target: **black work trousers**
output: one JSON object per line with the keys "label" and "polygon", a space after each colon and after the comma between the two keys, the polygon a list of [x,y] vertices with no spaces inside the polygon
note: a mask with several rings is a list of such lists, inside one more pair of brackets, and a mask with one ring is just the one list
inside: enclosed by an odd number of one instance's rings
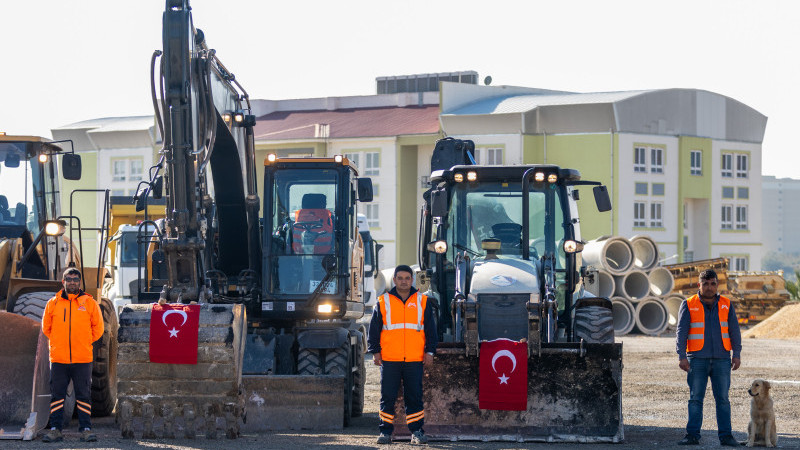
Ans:
{"label": "black work trousers", "polygon": [[391,435],[394,428],[393,422],[398,392],[402,381],[405,405],[406,421],[409,429],[412,433],[422,429],[424,421],[423,398],[422,394],[423,362],[403,362],[383,361],[381,368],[381,395],[379,416],[380,420],[379,429],[381,433]]}
{"label": "black work trousers", "polygon": [[75,363],[71,364],[51,363],[50,386],[51,391],[50,418],[50,426],[61,430],[63,426],[64,404],[69,384],[72,381],[76,399],[76,408],[78,412],[79,424],[79,432],[91,426],[91,379],[93,363]]}

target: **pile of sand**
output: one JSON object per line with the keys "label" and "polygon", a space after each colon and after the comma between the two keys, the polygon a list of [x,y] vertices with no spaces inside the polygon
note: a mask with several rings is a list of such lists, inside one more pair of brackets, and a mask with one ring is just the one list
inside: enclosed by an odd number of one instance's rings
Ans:
{"label": "pile of sand", "polygon": [[800,339],[800,303],[791,303],[783,307],[777,312],[765,320],[742,334],[743,338],[787,339]]}

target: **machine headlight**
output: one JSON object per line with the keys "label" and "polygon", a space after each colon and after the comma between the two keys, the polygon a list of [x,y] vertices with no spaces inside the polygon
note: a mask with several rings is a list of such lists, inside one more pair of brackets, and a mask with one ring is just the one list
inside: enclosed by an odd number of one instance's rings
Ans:
{"label": "machine headlight", "polygon": [[554,183],[556,182],[558,177],[557,176],[556,174],[549,174],[547,178],[548,183]]}
{"label": "machine headlight", "polygon": [[66,230],[66,222],[63,220],[56,220],[52,221],[48,221],[45,225],[45,233],[50,236],[60,236],[64,234]]}
{"label": "machine headlight", "polygon": [[467,173],[467,180],[471,182],[473,182],[477,180],[477,174],[475,171],[471,171]]}
{"label": "machine headlight", "polygon": [[427,247],[428,251],[432,251],[438,254],[442,254],[446,252],[447,250],[447,243],[443,240],[437,240],[439,241],[432,242],[427,245]]}
{"label": "machine headlight", "polygon": [[332,305],[330,304],[322,304],[318,305],[318,312],[321,313],[331,313],[333,309]]}
{"label": "machine headlight", "polygon": [[461,173],[456,173],[454,176],[454,181],[459,183],[462,182],[463,182],[464,178],[463,174]]}
{"label": "machine headlight", "polygon": [[47,163],[47,162],[49,158],[47,154],[40,154],[38,157],[38,161],[41,163]]}
{"label": "machine headlight", "polygon": [[343,156],[341,155],[335,155],[334,157],[334,161],[337,163],[342,163],[343,159]]}
{"label": "machine headlight", "polygon": [[272,153],[267,155],[267,162],[271,163],[275,162],[277,157],[276,154]]}
{"label": "machine headlight", "polygon": [[563,245],[563,250],[564,248],[565,253],[576,253],[582,251],[584,247],[584,243],[573,240],[566,240]]}
{"label": "machine headlight", "polygon": [[535,181],[538,182],[543,182],[545,178],[545,174],[542,172],[536,172],[534,178]]}

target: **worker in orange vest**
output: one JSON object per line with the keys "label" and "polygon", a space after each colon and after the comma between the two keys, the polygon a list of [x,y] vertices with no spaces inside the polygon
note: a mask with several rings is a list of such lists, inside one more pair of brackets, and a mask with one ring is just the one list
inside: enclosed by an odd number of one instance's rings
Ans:
{"label": "worker in orange vest", "polygon": [[719,440],[722,446],[740,446],[732,435],[731,420],[731,409],[728,395],[731,382],[731,370],[736,370],[740,367],[741,336],[737,317],[730,299],[718,294],[718,278],[715,270],[707,269],[700,274],[697,293],[683,302],[680,307],[676,339],[676,350],[679,356],[679,367],[687,373],[687,380],[690,390],[686,436],[677,444],[682,445],[699,445],[703,414],[703,402],[708,381],[710,378],[716,406],[716,414]]}
{"label": "worker in orange vest", "polygon": [[401,382],[404,388],[403,394],[405,402],[406,423],[412,433],[411,444],[427,444],[427,439],[422,428],[424,421],[422,390],[423,366],[433,364],[433,357],[438,339],[435,320],[431,302],[413,287],[413,271],[408,265],[400,265],[395,268],[393,279],[395,287],[378,298],[378,306],[374,308],[368,334],[368,352],[373,353],[373,363],[381,368],[381,395],[379,415],[380,419],[378,445],[391,443],[396,400]]}
{"label": "worker in orange vest", "polygon": [[92,296],[81,290],[81,272],[75,268],[68,268],[62,276],[63,289],[47,302],[42,319],[42,332],[49,340],[49,354],[51,365],[50,383],[51,395],[50,431],[41,439],[45,442],[57,442],[63,440],[62,432],[64,404],[69,383],[73,382],[79,421],[80,440],[86,442],[96,441],[97,437],[91,430],[91,380],[93,361],[93,343],[101,337],[104,331],[104,326],[100,307]]}

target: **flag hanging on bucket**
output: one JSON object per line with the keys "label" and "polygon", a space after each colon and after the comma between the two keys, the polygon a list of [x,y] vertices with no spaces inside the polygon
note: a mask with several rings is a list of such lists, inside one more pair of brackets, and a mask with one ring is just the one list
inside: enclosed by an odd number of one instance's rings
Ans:
{"label": "flag hanging on bucket", "polygon": [[522,411],[527,409],[528,362],[527,357],[527,343],[502,338],[491,341],[481,343],[479,367],[479,409],[496,410]]}
{"label": "flag hanging on bucket", "polygon": [[149,350],[150,362],[157,363],[180,364],[197,364],[197,357],[199,326],[200,305],[168,304],[162,305],[154,304],[151,311]]}

